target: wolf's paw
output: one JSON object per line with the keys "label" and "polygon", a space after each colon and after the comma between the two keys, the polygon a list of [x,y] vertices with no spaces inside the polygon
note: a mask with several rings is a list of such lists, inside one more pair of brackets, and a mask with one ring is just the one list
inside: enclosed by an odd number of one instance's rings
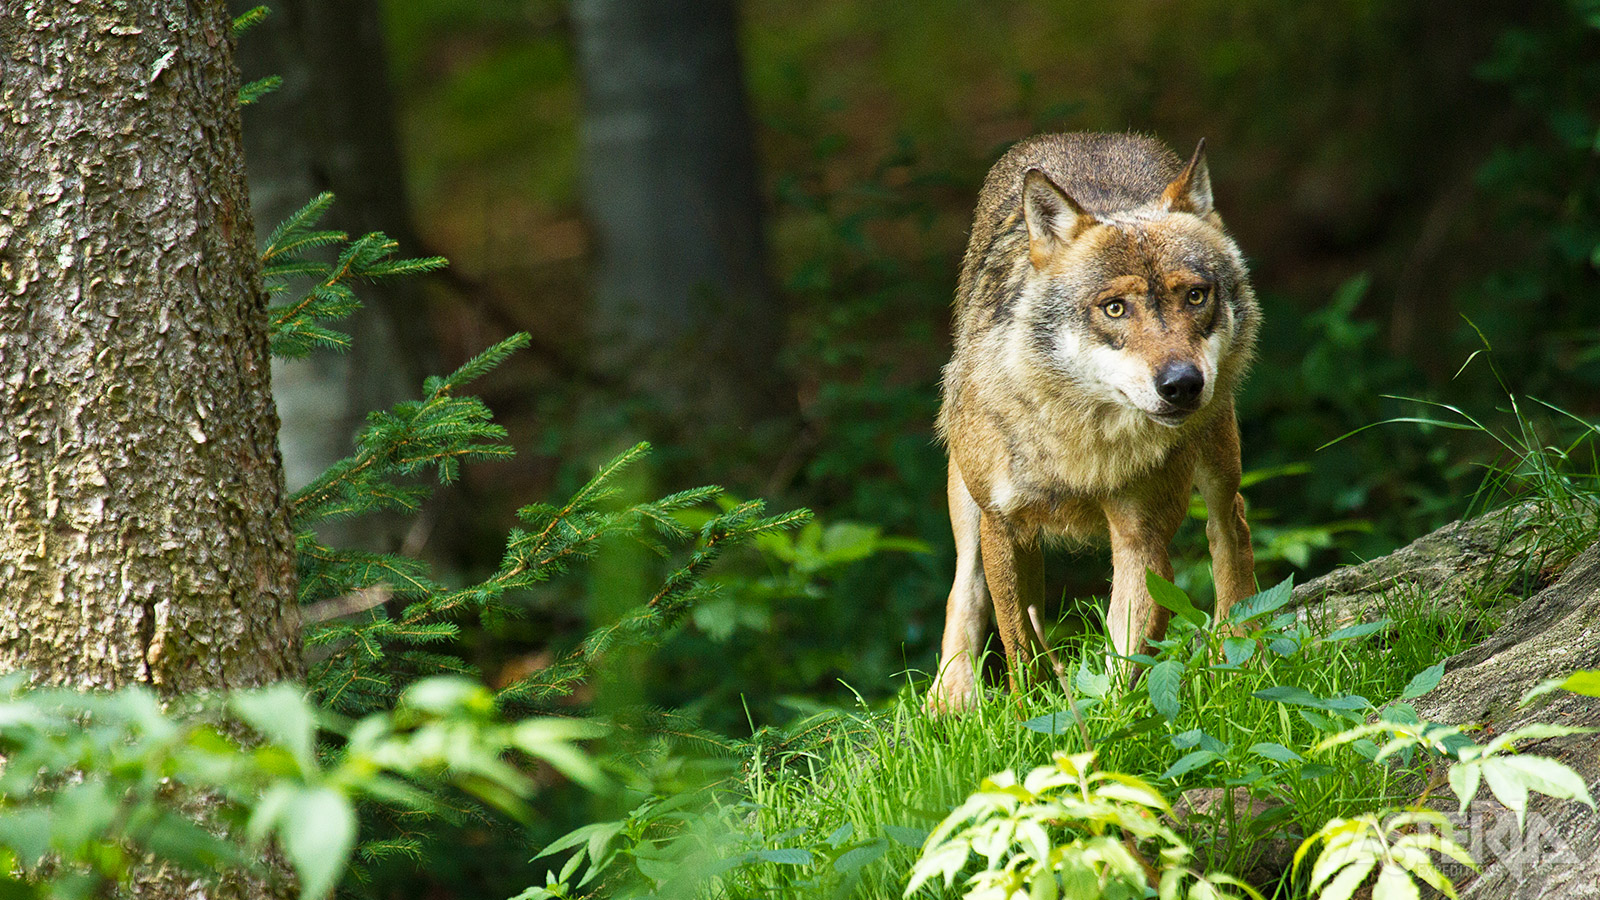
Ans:
{"label": "wolf's paw", "polygon": [[946,662],[925,698],[925,708],[932,714],[941,715],[958,713],[976,704],[978,694],[972,666],[970,660],[957,659]]}

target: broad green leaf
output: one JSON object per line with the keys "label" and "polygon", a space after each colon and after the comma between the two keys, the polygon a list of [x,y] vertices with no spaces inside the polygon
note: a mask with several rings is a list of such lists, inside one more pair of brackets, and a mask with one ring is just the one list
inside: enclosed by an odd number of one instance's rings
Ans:
{"label": "broad green leaf", "polygon": [[[834,867],[837,871],[847,874],[856,871],[882,857],[890,847],[889,841],[880,839],[847,851],[839,856],[834,863]],[[959,843],[953,842],[942,845],[932,854],[925,854],[916,866],[921,871],[924,862],[932,863],[937,858],[940,862],[959,854],[952,871],[959,870],[965,863],[968,854],[965,846]],[[939,869],[931,869],[930,874],[938,873]]]}
{"label": "broad green leaf", "polygon": [[1528,692],[1521,701],[1525,703],[1545,693],[1559,689],[1591,697],[1600,697],[1600,670],[1585,670],[1575,672],[1562,679],[1551,679],[1543,682]]}
{"label": "broad green leaf", "polygon": [[256,732],[287,750],[299,766],[302,774],[309,775],[318,770],[314,748],[316,729],[315,716],[312,705],[307,701],[301,689],[291,684],[281,683],[259,690],[236,693],[229,698],[230,707]]}
{"label": "broad green leaf", "polygon": [[339,792],[327,787],[304,788],[290,801],[279,820],[277,833],[280,846],[299,877],[302,900],[319,900],[330,895],[343,873],[356,837],[356,818],[349,800]]}
{"label": "broad green leaf", "polygon": [[1243,624],[1279,609],[1292,598],[1293,577],[1273,587],[1238,602],[1230,609],[1228,619],[1236,624]]}
{"label": "broad green leaf", "polygon": [[1401,693],[1399,699],[1404,700],[1414,699],[1434,689],[1440,683],[1444,670],[1444,663],[1440,662],[1423,670],[1413,677]]}
{"label": "broad green leaf", "polygon": [[1181,662],[1173,660],[1165,660],[1152,667],[1147,676],[1149,697],[1153,706],[1168,722],[1175,720],[1181,708],[1180,691],[1184,668]]}
{"label": "broad green leaf", "polygon": [[1281,744],[1273,742],[1258,742],[1249,748],[1250,752],[1282,763],[1302,762],[1303,758],[1297,753]]}
{"label": "broad green leaf", "polygon": [[1339,629],[1320,639],[1324,642],[1335,642],[1359,638],[1379,632],[1387,628],[1392,623],[1385,618],[1373,622],[1356,624]]}
{"label": "broad green leaf", "polygon": [[1579,801],[1593,808],[1595,804],[1581,775],[1561,762],[1547,757],[1528,754],[1495,757],[1488,762],[1501,764],[1498,768],[1504,768],[1516,773],[1521,782],[1529,789],[1559,799],[1570,799]]}
{"label": "broad green leaf", "polygon": [[1319,697],[1301,688],[1287,685],[1277,685],[1257,691],[1251,696],[1259,699],[1326,710],[1358,710],[1367,708],[1371,704],[1364,698],[1352,695],[1328,698]]}
{"label": "broad green leaf", "polygon": [[9,806],[0,817],[0,847],[8,848],[14,852],[19,863],[27,869],[33,869],[50,850],[51,824],[52,815],[49,809],[29,806]]}
{"label": "broad green leaf", "polygon": [[1196,608],[1183,591],[1152,570],[1146,570],[1147,588],[1152,599],[1158,604],[1197,627],[1204,627],[1207,616]]}
{"label": "broad green leaf", "polygon": [[841,845],[850,838],[854,830],[853,822],[847,821],[832,832],[826,839],[830,846],[837,847]]}
{"label": "broad green leaf", "polygon": [[924,829],[902,826],[885,824],[882,827],[885,834],[893,840],[910,847],[919,848],[925,844],[929,836],[929,832]]}
{"label": "broad green leaf", "polygon": [[1238,666],[1252,658],[1258,646],[1255,640],[1237,637],[1229,637],[1224,640],[1223,645],[1224,658],[1229,665]]}
{"label": "broad green leaf", "polygon": [[193,872],[207,872],[223,868],[234,868],[244,864],[246,860],[236,845],[214,834],[187,818],[163,811],[140,841],[146,849],[157,855]]}
{"label": "broad green leaf", "polygon": [[1030,730],[1045,734],[1059,734],[1068,733],[1076,728],[1075,719],[1070,712],[1054,712],[1022,721],[1022,726]]}
{"label": "broad green leaf", "polygon": [[1448,770],[1448,782],[1459,800],[1459,813],[1464,814],[1477,793],[1482,775],[1481,764],[1477,762],[1457,763]]}
{"label": "broad green leaf", "polygon": [[1109,674],[1092,672],[1087,668],[1087,661],[1083,661],[1080,666],[1074,680],[1074,684],[1077,690],[1090,697],[1097,698],[1102,698],[1109,693],[1111,686],[1111,679]]}
{"label": "broad green leaf", "polygon": [[1398,865],[1388,864],[1380,871],[1373,888],[1372,900],[1420,900],[1420,891],[1410,875]]}
{"label": "broad green leaf", "polygon": [[481,684],[465,678],[450,676],[439,676],[425,679],[409,687],[401,697],[401,706],[442,716],[460,712],[470,712],[485,715],[493,711],[494,707],[493,697],[489,690]]}
{"label": "broad green leaf", "polygon": [[756,851],[754,855],[758,858],[765,861],[783,865],[809,865],[813,860],[812,855],[809,851],[799,848],[777,848]]}
{"label": "broad green leaf", "polygon": [[1161,779],[1175,779],[1187,773],[1208,765],[1222,758],[1211,750],[1196,750],[1182,757],[1161,775]]}

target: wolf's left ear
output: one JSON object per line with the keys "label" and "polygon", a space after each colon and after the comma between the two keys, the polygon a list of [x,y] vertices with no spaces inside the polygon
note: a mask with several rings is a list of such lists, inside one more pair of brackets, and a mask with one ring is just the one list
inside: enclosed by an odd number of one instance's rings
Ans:
{"label": "wolf's left ear", "polygon": [[1164,190],[1163,197],[1170,212],[1187,212],[1203,217],[1213,210],[1213,199],[1210,178],[1204,155],[1205,141],[1203,137],[1199,142],[1188,165]]}
{"label": "wolf's left ear", "polygon": [[1026,170],[1023,185],[1023,213],[1029,236],[1030,258],[1036,268],[1042,268],[1053,253],[1070,242],[1077,233],[1094,222],[1093,218],[1063,191],[1040,169],[1036,167]]}

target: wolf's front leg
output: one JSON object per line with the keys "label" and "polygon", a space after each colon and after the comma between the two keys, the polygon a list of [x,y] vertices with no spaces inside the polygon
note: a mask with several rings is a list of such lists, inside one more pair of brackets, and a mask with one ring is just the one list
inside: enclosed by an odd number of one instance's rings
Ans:
{"label": "wolf's front leg", "polygon": [[1146,579],[1150,570],[1169,580],[1174,577],[1168,548],[1187,508],[1188,481],[1184,478],[1185,491],[1153,491],[1151,496],[1108,499],[1104,506],[1110,534],[1113,576],[1107,626],[1115,651],[1124,656],[1143,652],[1149,640],[1162,638],[1167,628],[1170,613],[1150,599]]}
{"label": "wolf's front leg", "polygon": [[1036,647],[1033,632],[1026,616],[1026,608],[1043,603],[1043,553],[1035,535],[1019,533],[1001,517],[984,512],[980,522],[980,544],[986,579],[994,607],[997,630],[1005,650],[1010,687],[1014,691],[1026,684],[1029,677],[1018,675],[1024,671],[1033,674]]}
{"label": "wolf's front leg", "polygon": [[955,579],[948,598],[938,672],[926,700],[927,706],[936,712],[952,711],[976,701],[978,688],[977,662],[983,651],[982,646],[991,607],[991,601],[980,550],[980,508],[969,492],[953,460],[949,467],[947,493],[957,556]]}
{"label": "wolf's front leg", "polygon": [[1214,619],[1223,623],[1232,604],[1255,593],[1254,564],[1250,530],[1245,517],[1244,502],[1239,490],[1241,475],[1240,441],[1231,404],[1213,427],[1212,436],[1203,442],[1204,449],[1196,473],[1196,482],[1208,509],[1207,533],[1217,597]]}

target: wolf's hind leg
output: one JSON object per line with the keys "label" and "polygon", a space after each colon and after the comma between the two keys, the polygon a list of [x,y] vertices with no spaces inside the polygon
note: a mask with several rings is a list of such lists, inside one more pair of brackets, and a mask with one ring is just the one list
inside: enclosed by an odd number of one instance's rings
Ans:
{"label": "wolf's hind leg", "polygon": [[1239,492],[1241,473],[1240,442],[1233,408],[1230,403],[1224,414],[1219,416],[1203,446],[1196,474],[1196,482],[1208,509],[1207,531],[1217,595],[1215,620],[1223,622],[1232,604],[1255,593],[1254,562],[1250,531],[1245,516],[1243,499]]}
{"label": "wolf's hind leg", "polygon": [[955,579],[947,601],[946,620],[942,639],[938,673],[926,701],[929,708],[940,711],[950,710],[973,703],[977,694],[976,664],[980,655],[991,604],[980,547],[981,510],[969,492],[955,462],[950,461],[947,492],[957,555]]}

